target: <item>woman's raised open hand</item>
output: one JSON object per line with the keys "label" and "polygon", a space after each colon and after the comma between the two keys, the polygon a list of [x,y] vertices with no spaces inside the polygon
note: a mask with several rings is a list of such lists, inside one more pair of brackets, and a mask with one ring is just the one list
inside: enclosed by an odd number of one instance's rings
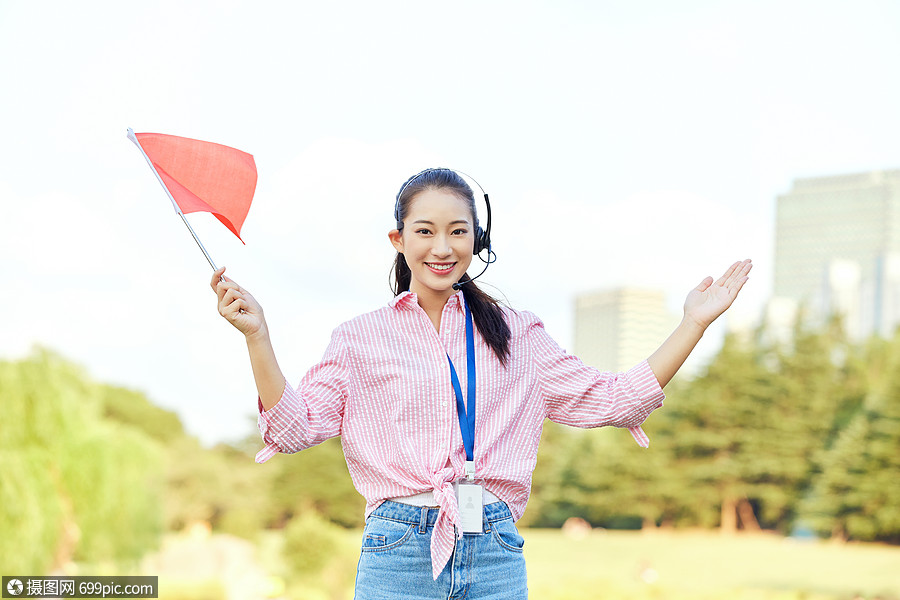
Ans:
{"label": "woman's raised open hand", "polygon": [[699,325],[704,328],[710,324],[731,306],[747,279],[753,263],[748,259],[732,264],[718,280],[713,281],[712,277],[707,277],[695,288],[689,292],[684,305],[685,316],[692,319]]}
{"label": "woman's raised open hand", "polygon": [[752,266],[750,259],[733,263],[720,278],[714,281],[712,277],[706,277],[697,287],[690,291],[684,305],[684,318],[672,334],[647,360],[661,387],[665,387],[685,361],[698,342],[709,325],[731,306],[747,279]]}
{"label": "woman's raised open hand", "polygon": [[268,334],[262,308],[252,295],[232,280],[224,276],[225,266],[215,271],[211,280],[211,286],[218,298],[218,310],[220,314],[247,337],[251,337]]}

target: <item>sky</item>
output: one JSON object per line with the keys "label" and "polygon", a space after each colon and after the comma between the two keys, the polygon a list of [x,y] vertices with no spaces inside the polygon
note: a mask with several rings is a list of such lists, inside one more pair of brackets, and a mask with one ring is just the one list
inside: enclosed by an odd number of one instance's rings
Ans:
{"label": "sky", "polygon": [[254,431],[256,394],[243,337],[218,315],[210,283],[211,269],[125,130],[165,133],[221,143],[254,154],[260,178],[241,243],[209,214],[187,216],[217,264],[261,301],[280,365],[294,385],[319,358],[337,324],[388,303],[393,197],[406,178],[426,167],[449,166],[473,176],[491,196],[495,262],[480,281],[514,308],[535,311],[562,346],[571,349],[574,297],[580,293],[631,285],[665,290],[671,310],[678,311],[686,293],[707,275],[718,275],[735,260],[754,259],[752,277],[730,312],[711,327],[691,361],[712,355],[725,329],[754,323],[771,293],[775,202],[798,178],[900,167],[900,35],[900,4],[892,0],[715,2],[711,1],[383,2],[35,2],[0,0],[0,282],[7,314],[0,327],[0,359],[16,360],[44,346],[83,366],[92,379],[141,390],[154,402],[178,413],[188,430],[206,444],[240,439]]}

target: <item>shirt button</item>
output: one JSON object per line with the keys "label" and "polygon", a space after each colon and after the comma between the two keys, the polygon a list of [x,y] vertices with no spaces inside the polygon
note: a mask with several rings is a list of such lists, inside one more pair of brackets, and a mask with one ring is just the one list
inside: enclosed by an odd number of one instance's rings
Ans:
{"label": "shirt button", "polygon": [[446,401],[442,401],[441,403],[443,407],[447,407],[448,405],[447,401],[445,400]]}

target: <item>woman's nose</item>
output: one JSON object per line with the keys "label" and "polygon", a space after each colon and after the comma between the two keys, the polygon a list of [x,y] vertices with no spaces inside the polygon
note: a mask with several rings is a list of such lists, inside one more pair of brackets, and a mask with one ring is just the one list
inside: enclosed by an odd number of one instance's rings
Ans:
{"label": "woman's nose", "polygon": [[437,236],[433,237],[432,252],[434,255],[439,257],[448,256],[452,251],[449,241],[445,236]]}

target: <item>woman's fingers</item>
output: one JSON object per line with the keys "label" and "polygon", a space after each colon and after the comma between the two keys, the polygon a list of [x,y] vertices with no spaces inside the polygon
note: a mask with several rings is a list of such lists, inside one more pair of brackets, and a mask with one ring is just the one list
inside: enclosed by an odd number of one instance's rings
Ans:
{"label": "woman's fingers", "polygon": [[741,263],[739,261],[732,264],[725,272],[716,282],[716,284],[722,286],[726,286],[728,281],[733,275]]}
{"label": "woman's fingers", "polygon": [[695,289],[697,292],[702,292],[706,290],[713,284],[713,280],[711,276],[708,276],[702,280]]}
{"label": "woman's fingers", "polygon": [[213,291],[217,291],[217,287],[218,283],[222,280],[224,271],[225,271],[225,267],[220,267],[219,269],[215,270],[211,279],[210,283]]}
{"label": "woman's fingers", "polygon": [[220,311],[222,316],[231,321],[235,319],[237,315],[245,313],[246,303],[243,299],[238,298],[231,302]]}
{"label": "woman's fingers", "polygon": [[239,290],[230,287],[223,295],[218,304],[220,315],[225,316],[231,313],[242,312],[249,308],[249,302]]}
{"label": "woman's fingers", "polygon": [[210,282],[212,288],[217,296],[217,306],[219,314],[227,320],[240,331],[246,335],[257,331],[263,323],[262,309],[251,295],[238,284],[224,275],[225,266],[215,270]]}
{"label": "woman's fingers", "polygon": [[735,263],[733,270],[726,284],[729,287],[735,287],[739,290],[745,281],[748,274],[752,267],[752,263],[750,259],[747,259],[739,263]]}
{"label": "woman's fingers", "polygon": [[716,282],[716,285],[722,286],[728,288],[732,287],[744,277],[747,275],[752,267],[752,263],[750,259],[745,259],[747,260],[734,262]]}
{"label": "woman's fingers", "polygon": [[232,309],[232,305],[237,301],[240,302],[244,302],[243,296],[240,291],[232,287],[225,290],[219,301],[219,306],[220,314],[225,315],[224,311]]}
{"label": "woman's fingers", "polygon": [[224,281],[220,281],[215,285],[215,290],[220,302],[222,301],[228,292],[233,290],[239,294],[244,294],[247,292],[243,288],[233,281],[224,277]]}
{"label": "woman's fingers", "polygon": [[210,283],[213,290],[220,296],[220,290],[225,289],[235,288],[243,292],[245,291],[235,282],[229,278],[224,276],[225,267],[221,267],[214,272]]}
{"label": "woman's fingers", "polygon": [[235,299],[241,297],[240,293],[237,289],[232,287],[233,288],[222,288],[224,291],[221,302],[227,305]]}

